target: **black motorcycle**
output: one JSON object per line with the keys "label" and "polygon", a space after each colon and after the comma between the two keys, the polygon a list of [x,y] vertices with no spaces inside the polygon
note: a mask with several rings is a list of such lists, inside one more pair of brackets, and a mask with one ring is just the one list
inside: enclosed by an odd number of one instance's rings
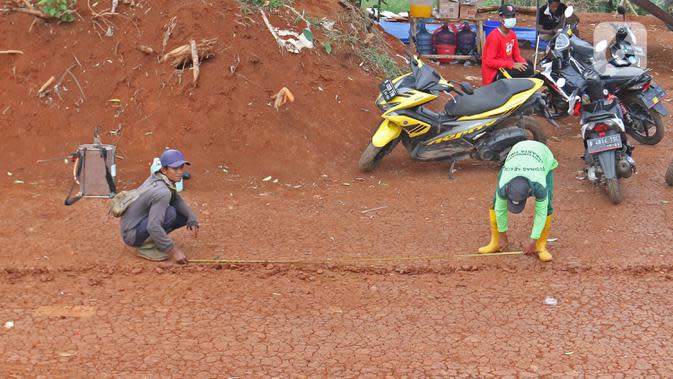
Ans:
{"label": "black motorcycle", "polygon": [[585,83],[584,92],[581,96],[581,131],[585,148],[583,158],[586,164],[585,169],[587,179],[595,185],[605,185],[610,199],[614,204],[619,204],[623,199],[619,182],[619,178],[629,178],[636,170],[636,164],[632,157],[633,147],[627,141],[623,115],[617,99],[606,90],[598,74],[592,70],[586,70],[583,76]]}
{"label": "black motorcycle", "polygon": [[[547,87],[547,103],[553,116],[578,115],[580,110],[577,96],[585,84],[581,74],[588,69],[600,68],[599,72],[606,72],[599,77],[607,90],[615,95],[624,117],[626,132],[634,137],[640,143],[653,145],[661,141],[665,132],[662,116],[669,114],[661,101],[667,94],[646,70],[635,67],[617,68],[598,63],[594,58],[595,53],[604,53],[607,48],[607,41],[601,41],[595,49],[591,44],[574,36],[572,31],[573,25],[565,25],[552,39],[547,47],[545,57],[540,62],[541,70],[537,76],[544,80]],[[568,7],[571,15],[572,8]]]}

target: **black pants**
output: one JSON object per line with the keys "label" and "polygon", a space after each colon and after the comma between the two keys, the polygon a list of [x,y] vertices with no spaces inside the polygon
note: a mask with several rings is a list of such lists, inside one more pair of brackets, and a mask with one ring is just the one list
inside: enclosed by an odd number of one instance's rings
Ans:
{"label": "black pants", "polygon": [[527,64],[527,67],[525,71],[520,71],[513,68],[509,69],[505,68],[501,68],[495,77],[494,81],[502,79],[507,78],[502,72],[503,70],[512,78],[529,78],[534,75],[534,71],[533,64],[530,60],[526,60]]}

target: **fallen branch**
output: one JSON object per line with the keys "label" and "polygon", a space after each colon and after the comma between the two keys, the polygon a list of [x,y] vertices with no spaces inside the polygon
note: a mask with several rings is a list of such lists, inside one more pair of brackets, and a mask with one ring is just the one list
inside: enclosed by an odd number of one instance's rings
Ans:
{"label": "fallen branch", "polygon": [[240,63],[240,57],[237,53],[235,57],[235,62],[234,64],[230,66],[230,71],[232,76],[234,75]]}
{"label": "fallen branch", "polygon": [[0,51],[0,55],[18,54],[21,55],[23,54],[23,51],[17,50],[3,50],[5,51]]}
{"label": "fallen branch", "polygon": [[81,99],[83,103],[86,98],[84,94],[83,90],[78,80],[74,74],[70,71],[70,68],[65,71],[72,77],[81,93]]}
{"label": "fallen branch", "polygon": [[170,20],[165,26],[164,36],[163,37],[161,55],[164,51],[170,37],[177,23],[176,17],[175,16],[170,19]]}
{"label": "fallen branch", "polygon": [[51,76],[40,88],[37,93],[37,94],[39,97],[43,97],[46,93],[46,91],[51,84],[55,81],[55,77],[53,76]]}
{"label": "fallen branch", "polygon": [[[172,50],[161,57],[159,63],[168,62],[175,67],[183,67],[192,61],[192,51],[191,44],[186,44]],[[196,44],[197,53],[199,62],[201,62],[213,56],[214,56],[214,50],[217,44],[217,38],[202,40],[200,43]]]}
{"label": "fallen branch", "polygon": [[199,66],[200,66],[198,53],[197,49],[197,45],[195,40],[191,40],[190,42],[191,52],[192,65],[193,75],[193,84],[196,85],[197,80],[199,76],[200,70]]}
{"label": "fallen branch", "polygon": [[387,208],[387,206],[383,206],[379,207],[368,209],[361,211],[362,214],[365,214],[371,212],[378,211],[376,210],[381,210]]}
{"label": "fallen branch", "polygon": [[260,8],[260,12],[267,27],[276,41],[280,48],[286,48],[286,43],[280,37],[276,32],[275,29],[270,23],[264,11]]}

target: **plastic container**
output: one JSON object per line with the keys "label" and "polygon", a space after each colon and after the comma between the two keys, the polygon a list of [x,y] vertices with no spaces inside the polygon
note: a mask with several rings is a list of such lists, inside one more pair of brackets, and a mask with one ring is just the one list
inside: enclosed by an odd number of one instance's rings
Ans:
{"label": "plastic container", "polygon": [[426,28],[424,23],[418,23],[417,27],[416,38],[416,42],[417,52],[421,55],[430,55],[434,53],[433,42],[433,35],[428,32]]}
{"label": "plastic container", "polygon": [[[432,34],[432,41],[434,49],[438,55],[455,55],[456,49],[456,41],[457,29],[454,25],[444,24]],[[441,63],[452,63],[452,59],[443,58],[437,60]]]}
{"label": "plastic container", "polygon": [[410,9],[409,13],[410,17],[419,17],[428,18],[432,17],[433,0],[410,0]]}

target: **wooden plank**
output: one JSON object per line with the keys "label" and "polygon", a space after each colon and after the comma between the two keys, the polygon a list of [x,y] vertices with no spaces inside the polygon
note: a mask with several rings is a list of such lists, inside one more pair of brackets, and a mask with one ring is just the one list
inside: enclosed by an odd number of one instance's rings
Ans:
{"label": "wooden plank", "polygon": [[423,55],[419,56],[422,58],[431,59],[449,59],[466,60],[470,60],[474,57],[470,55],[440,55],[434,54],[432,55]]}

